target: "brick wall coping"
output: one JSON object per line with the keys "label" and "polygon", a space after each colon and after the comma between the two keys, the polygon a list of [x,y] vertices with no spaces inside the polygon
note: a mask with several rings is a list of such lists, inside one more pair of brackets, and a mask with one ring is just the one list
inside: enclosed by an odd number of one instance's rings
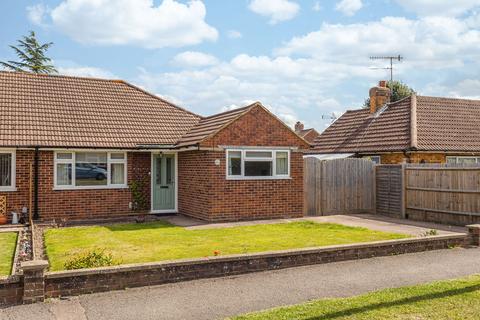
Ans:
{"label": "brick wall coping", "polygon": [[33,260],[31,261],[22,262],[21,265],[21,269],[24,271],[28,271],[43,270],[47,269],[49,265],[48,261],[44,260]]}
{"label": "brick wall coping", "polygon": [[461,233],[452,233],[445,235],[428,236],[424,237],[377,241],[360,243],[303,248],[255,253],[249,254],[240,254],[223,256],[199,258],[174,260],[169,260],[158,262],[139,263],[97,268],[61,271],[49,272],[45,272],[45,278],[52,279],[99,274],[106,274],[144,270],[172,267],[198,265],[216,262],[217,263],[237,261],[253,260],[262,258],[287,257],[302,254],[307,254],[325,252],[330,252],[373,247],[382,247],[406,244],[426,242],[438,240],[445,240],[463,238],[467,239],[467,234]]}

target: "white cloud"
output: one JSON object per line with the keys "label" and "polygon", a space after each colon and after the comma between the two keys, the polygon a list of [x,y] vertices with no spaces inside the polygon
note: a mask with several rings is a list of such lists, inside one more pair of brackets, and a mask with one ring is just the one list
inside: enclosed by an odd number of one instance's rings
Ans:
{"label": "white cloud", "polygon": [[227,33],[228,38],[233,39],[238,39],[243,37],[242,33],[236,30],[229,30]]}
{"label": "white cloud", "polygon": [[349,16],[353,16],[356,12],[362,8],[363,6],[362,0],[342,0],[336,4],[336,10],[339,11],[345,15]]}
{"label": "white cloud", "polygon": [[31,6],[26,7],[27,13],[27,17],[29,21],[35,25],[42,26],[44,26],[44,19],[49,10],[48,7],[41,3]]}
{"label": "white cloud", "polygon": [[471,99],[480,99],[480,80],[476,79],[464,79],[455,85],[450,91],[450,95],[455,97]]}
{"label": "white cloud", "polygon": [[413,20],[397,17],[386,17],[378,21],[353,24],[323,24],[320,30],[313,32],[301,37],[295,37],[275,52],[279,55],[299,55],[316,57],[326,61],[331,60],[348,64],[367,64],[366,59],[372,55],[404,54],[409,68],[433,68],[462,67],[467,59],[480,59],[480,52],[477,47],[480,42],[480,31],[470,27],[466,21],[453,18],[441,17],[427,17],[417,20]]}
{"label": "white cloud", "polygon": [[194,51],[188,51],[177,54],[173,59],[171,63],[177,66],[188,67],[200,67],[214,65],[218,63],[218,59],[212,55],[200,52]]}
{"label": "white cloud", "polygon": [[173,0],[163,0],[160,5],[155,6],[153,0],[65,0],[52,10],[50,16],[53,24],[59,31],[63,32],[78,42],[89,44],[112,45],[136,45],[148,48],[179,47],[198,44],[206,40],[213,41],[217,39],[218,33],[216,29],[207,24],[205,20],[206,8],[201,0],[193,0],[186,4]]}
{"label": "white cloud", "polygon": [[64,67],[57,67],[59,74],[64,75],[82,77],[89,77],[105,79],[113,79],[118,78],[112,73],[104,69],[95,67],[83,66],[68,66]]}
{"label": "white cloud", "polygon": [[322,8],[320,4],[320,1],[316,1],[313,6],[312,9],[313,11],[317,12],[321,10]]}
{"label": "white cloud", "polygon": [[472,9],[480,7],[480,0],[454,0],[456,1],[448,0],[396,0],[396,2],[407,10],[418,14],[422,16],[433,16],[437,15],[446,16],[455,16],[460,15]]}
{"label": "white cloud", "polygon": [[298,13],[301,7],[295,2],[287,0],[252,0],[248,6],[250,10],[260,15],[265,16],[270,18],[269,24],[275,24],[279,22],[293,19]]}

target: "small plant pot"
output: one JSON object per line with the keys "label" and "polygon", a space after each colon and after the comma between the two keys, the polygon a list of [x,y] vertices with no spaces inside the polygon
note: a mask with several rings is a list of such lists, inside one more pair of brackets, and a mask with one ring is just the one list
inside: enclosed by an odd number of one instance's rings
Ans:
{"label": "small plant pot", "polygon": [[7,224],[8,221],[6,216],[4,215],[0,215],[0,225],[4,225]]}

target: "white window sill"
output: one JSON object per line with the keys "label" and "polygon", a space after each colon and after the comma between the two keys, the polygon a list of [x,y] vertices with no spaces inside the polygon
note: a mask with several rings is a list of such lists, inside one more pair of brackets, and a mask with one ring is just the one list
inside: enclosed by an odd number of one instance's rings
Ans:
{"label": "white window sill", "polygon": [[293,179],[289,176],[283,176],[265,177],[235,177],[229,176],[225,179],[228,180],[290,180]]}
{"label": "white window sill", "polygon": [[17,188],[15,187],[0,187],[0,192],[16,192],[17,190]]}
{"label": "white window sill", "polygon": [[126,186],[68,186],[62,187],[58,186],[53,188],[54,191],[65,191],[84,190],[96,190],[115,189],[127,189],[130,187]]}

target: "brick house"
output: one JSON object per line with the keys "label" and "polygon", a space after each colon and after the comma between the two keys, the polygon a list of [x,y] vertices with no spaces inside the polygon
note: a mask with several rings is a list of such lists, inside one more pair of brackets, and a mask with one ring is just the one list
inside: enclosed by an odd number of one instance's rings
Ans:
{"label": "brick house", "polygon": [[386,81],[381,81],[378,87],[370,89],[370,108],[347,111],[320,135],[314,142],[314,154],[348,154],[355,157],[367,157],[378,163],[386,164],[407,163],[480,163],[480,101],[448,98],[420,96],[415,94],[394,103],[390,103],[390,91],[386,86]]}
{"label": "brick house", "polygon": [[159,213],[180,213],[210,221],[228,221],[303,216],[303,169],[302,150],[309,148],[309,144],[259,103],[207,117],[197,115],[123,81],[9,72],[0,72],[0,196],[7,196],[7,211],[19,212],[31,210],[35,217],[44,221],[64,219],[71,220],[106,219],[138,214],[138,212]]}
{"label": "brick house", "polygon": [[295,132],[300,136],[304,138],[307,142],[312,143],[316,140],[315,139],[320,135],[314,128],[305,129],[304,126],[304,124],[302,122],[298,121],[295,125]]}

